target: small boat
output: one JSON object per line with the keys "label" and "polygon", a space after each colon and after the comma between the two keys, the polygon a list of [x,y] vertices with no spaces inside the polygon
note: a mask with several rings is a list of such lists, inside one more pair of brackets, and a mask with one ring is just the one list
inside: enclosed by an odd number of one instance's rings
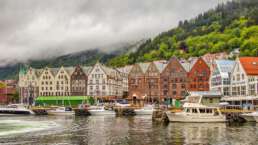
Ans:
{"label": "small boat", "polygon": [[0,110],[0,114],[3,115],[31,115],[35,114],[32,110],[28,109],[22,104],[11,104],[9,105],[5,106],[7,107],[1,107]]}
{"label": "small boat", "polygon": [[212,122],[226,122],[226,117],[223,115],[221,113],[218,107],[209,107],[201,104],[195,103],[185,103],[183,106],[184,110],[181,112],[173,113],[169,111],[166,112],[167,115],[170,122],[194,122],[198,123],[198,122],[202,123],[207,122],[207,123]]}
{"label": "small boat", "polygon": [[137,116],[138,115],[152,115],[152,114],[154,110],[153,106],[151,105],[146,105],[148,106],[144,106],[144,107],[140,109],[136,109],[134,110]]}
{"label": "small boat", "polygon": [[75,113],[72,109],[71,107],[59,107],[53,110],[49,110],[46,112],[50,115],[74,115]]}
{"label": "small boat", "polygon": [[239,115],[247,121],[250,122],[255,122],[256,120],[255,121],[255,116],[258,116],[258,112],[254,112],[250,113],[246,113]]}
{"label": "small boat", "polygon": [[105,106],[97,107],[95,107],[91,106],[88,111],[89,111],[90,114],[94,116],[103,115],[103,116],[106,115],[114,115],[115,116],[116,115],[115,111],[111,110],[107,110],[103,107]]}

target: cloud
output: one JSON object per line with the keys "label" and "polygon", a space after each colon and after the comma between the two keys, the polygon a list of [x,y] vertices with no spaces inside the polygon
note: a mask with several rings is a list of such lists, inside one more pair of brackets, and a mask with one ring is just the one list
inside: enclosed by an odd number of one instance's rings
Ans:
{"label": "cloud", "polygon": [[116,44],[140,40],[140,39],[152,37],[160,33],[176,26],[180,20],[188,19],[194,17],[200,13],[214,7],[224,0],[134,0],[42,0],[26,0],[20,1],[0,0],[0,66],[15,62],[24,62],[30,59],[39,59],[90,49],[98,48],[105,51],[109,50],[111,46]]}

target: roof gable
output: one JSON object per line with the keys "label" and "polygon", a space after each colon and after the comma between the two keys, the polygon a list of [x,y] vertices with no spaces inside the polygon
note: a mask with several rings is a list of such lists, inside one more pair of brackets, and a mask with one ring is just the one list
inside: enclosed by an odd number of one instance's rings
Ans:
{"label": "roof gable", "polygon": [[165,68],[163,69],[162,73],[167,72],[165,71],[169,72],[167,71],[171,72],[169,71],[175,71],[172,69],[175,69],[180,70],[176,72],[181,72],[186,74],[187,72],[176,57],[172,57],[169,61]]}

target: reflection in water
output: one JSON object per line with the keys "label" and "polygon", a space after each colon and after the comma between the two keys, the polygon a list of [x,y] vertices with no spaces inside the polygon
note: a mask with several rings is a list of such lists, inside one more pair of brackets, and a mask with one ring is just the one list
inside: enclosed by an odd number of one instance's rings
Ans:
{"label": "reflection in water", "polygon": [[[0,126],[0,134],[6,132],[6,128],[9,128],[9,131],[15,131],[7,135],[0,136],[0,144],[14,144],[12,143],[21,144],[54,144],[58,143],[63,144],[78,144],[99,145],[110,144],[133,145],[140,145],[179,144],[177,145],[186,144],[216,144],[220,145],[227,144],[255,144],[258,140],[258,125],[254,124],[229,125],[217,123],[210,124],[204,123],[171,123],[167,125],[152,122],[151,117],[141,116],[125,118],[127,117],[105,117],[101,116],[79,117],[55,116],[32,116],[28,117],[18,117],[0,118],[0,125],[5,122],[5,127]],[[14,122],[20,122],[34,122],[39,127],[32,126],[25,123],[23,127],[27,128],[27,133],[17,132],[20,128],[11,124]],[[34,130],[34,128],[45,128],[40,130]],[[43,124],[48,124],[46,129]]]}

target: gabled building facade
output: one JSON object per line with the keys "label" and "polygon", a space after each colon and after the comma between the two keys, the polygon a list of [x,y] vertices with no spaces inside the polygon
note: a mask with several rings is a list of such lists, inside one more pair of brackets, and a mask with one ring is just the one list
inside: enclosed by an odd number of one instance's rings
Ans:
{"label": "gabled building facade", "polygon": [[231,94],[231,73],[235,65],[235,61],[229,60],[216,60],[215,62],[215,66],[212,73],[211,72],[210,85],[210,90],[214,91],[218,91],[224,96],[230,96]]}
{"label": "gabled building facade", "polygon": [[209,86],[210,70],[209,66],[206,63],[202,58],[198,58],[197,60],[188,73],[189,88],[187,89],[190,91],[209,91]]}
{"label": "gabled building facade", "polygon": [[166,65],[166,61],[153,61],[155,62],[151,62],[147,69],[145,73],[145,92],[147,99],[148,102],[157,102],[161,101],[161,88],[160,77],[160,73],[162,72]]}
{"label": "gabled building facade", "polygon": [[146,90],[145,81],[145,73],[147,69],[150,64],[151,63],[138,63],[134,65],[131,70],[128,77],[129,94],[129,98],[134,100],[139,99],[145,99],[146,95],[146,93],[145,88]]}
{"label": "gabled building facade", "polygon": [[164,100],[171,99],[180,99],[184,98],[187,93],[188,85],[187,73],[183,66],[181,65],[179,61],[176,57],[172,57],[167,64],[163,71],[162,71],[160,80],[161,82],[161,93],[162,93],[161,97],[164,98],[166,99]]}
{"label": "gabled building facade", "polygon": [[45,67],[47,68],[44,68],[39,78],[39,96],[55,96],[56,94],[56,87],[55,76],[57,73],[59,69],[55,68],[51,68]]}
{"label": "gabled building facade", "polygon": [[74,71],[71,75],[71,95],[74,96],[85,96],[87,95],[87,91],[88,75],[89,70],[90,72],[91,67],[82,67],[78,65],[77,65],[74,70]]}
{"label": "gabled building facade", "polygon": [[258,94],[258,57],[242,57],[238,59],[237,58],[236,63],[233,69],[231,79],[231,86],[232,96],[257,96]]}
{"label": "gabled building facade", "polygon": [[21,98],[21,102],[24,103],[32,103],[35,98],[39,95],[39,77],[41,74],[43,70],[39,69],[34,69],[30,67],[26,70],[27,69],[22,69],[19,73],[19,81],[18,83],[20,96]]}
{"label": "gabled building facade", "polygon": [[123,97],[128,97],[129,93],[128,78],[130,72],[133,66],[131,65],[129,65],[124,67],[118,68],[117,67],[117,72],[118,70],[122,78],[122,83],[123,93]]}
{"label": "gabled building facade", "polygon": [[71,74],[73,70],[73,68],[72,67],[68,68],[67,66],[67,68],[61,67],[58,71],[56,75],[55,76],[55,94],[53,95],[58,96],[67,96],[71,95],[70,82],[71,79],[70,78]]}
{"label": "gabled building facade", "polygon": [[91,96],[99,97],[110,96],[120,97],[123,95],[122,78],[117,70],[110,68],[107,67],[99,63],[96,63],[90,72],[88,76],[88,94]]}

